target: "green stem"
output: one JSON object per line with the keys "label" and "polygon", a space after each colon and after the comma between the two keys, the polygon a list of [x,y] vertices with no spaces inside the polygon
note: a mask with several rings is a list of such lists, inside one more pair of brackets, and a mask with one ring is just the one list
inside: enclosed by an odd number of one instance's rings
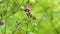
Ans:
{"label": "green stem", "polygon": [[27,25],[26,30],[26,34],[28,34],[28,24],[25,25]]}
{"label": "green stem", "polygon": [[31,17],[29,15],[28,18],[28,23],[26,23],[26,34],[28,34],[28,26],[31,21]]}

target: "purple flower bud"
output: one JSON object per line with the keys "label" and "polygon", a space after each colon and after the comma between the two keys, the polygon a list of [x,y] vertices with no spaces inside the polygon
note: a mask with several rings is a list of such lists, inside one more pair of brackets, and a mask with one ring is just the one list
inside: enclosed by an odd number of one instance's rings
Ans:
{"label": "purple flower bud", "polygon": [[5,21],[0,21],[0,25],[5,24]]}
{"label": "purple flower bud", "polygon": [[32,9],[28,8],[25,8],[25,11],[30,11]]}

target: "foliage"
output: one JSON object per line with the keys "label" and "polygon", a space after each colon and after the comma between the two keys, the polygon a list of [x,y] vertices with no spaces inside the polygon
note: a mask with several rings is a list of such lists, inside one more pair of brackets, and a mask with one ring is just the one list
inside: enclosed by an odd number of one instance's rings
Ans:
{"label": "foliage", "polygon": [[[31,19],[29,22],[28,18],[25,11],[24,10],[28,0],[0,0],[0,19],[1,19],[1,16],[3,14],[2,19],[3,21],[7,22],[4,25],[0,25],[0,34],[5,34],[6,33],[6,34],[60,34],[60,21],[59,20],[60,20],[60,0],[30,0],[30,2],[29,2],[31,5],[29,5],[29,8],[31,8],[31,10],[30,11],[32,14],[34,14],[36,18],[36,20]],[[28,23],[29,23],[29,24]],[[27,24],[28,24],[28,25]]]}

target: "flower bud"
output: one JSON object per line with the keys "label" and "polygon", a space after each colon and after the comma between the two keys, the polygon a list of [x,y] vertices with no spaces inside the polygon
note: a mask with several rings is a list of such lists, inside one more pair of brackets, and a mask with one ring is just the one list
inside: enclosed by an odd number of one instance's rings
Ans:
{"label": "flower bud", "polygon": [[29,16],[30,16],[30,12],[26,12],[26,15]]}
{"label": "flower bud", "polygon": [[36,19],[36,18],[31,12],[30,17],[32,17],[32,19]]}

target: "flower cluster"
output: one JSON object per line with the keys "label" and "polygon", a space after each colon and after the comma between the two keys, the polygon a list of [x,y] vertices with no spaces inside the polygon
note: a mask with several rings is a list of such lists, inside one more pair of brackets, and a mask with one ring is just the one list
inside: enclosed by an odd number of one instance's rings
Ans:
{"label": "flower cluster", "polygon": [[36,17],[29,11],[32,9],[28,8],[25,8],[25,11],[27,16],[33,18],[31,19],[36,19]]}

